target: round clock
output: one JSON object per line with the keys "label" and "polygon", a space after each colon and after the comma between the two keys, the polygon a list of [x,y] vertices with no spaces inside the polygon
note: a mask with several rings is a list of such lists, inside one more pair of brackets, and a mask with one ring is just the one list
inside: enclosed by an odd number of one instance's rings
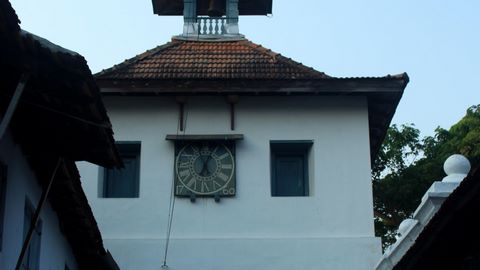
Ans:
{"label": "round clock", "polygon": [[214,194],[225,195],[234,195],[235,189],[231,187],[231,183],[234,176],[235,167],[233,154],[229,148],[223,144],[212,142],[204,142],[200,143],[191,143],[186,145],[179,150],[175,162],[175,172],[177,180],[176,195],[186,195],[186,190],[199,195],[210,195]]}

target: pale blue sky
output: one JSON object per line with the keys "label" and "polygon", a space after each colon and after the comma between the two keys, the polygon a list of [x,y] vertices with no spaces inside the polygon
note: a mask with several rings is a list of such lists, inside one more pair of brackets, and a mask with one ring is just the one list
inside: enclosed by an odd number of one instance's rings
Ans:
{"label": "pale blue sky", "polygon": [[[448,128],[462,117],[469,106],[480,103],[480,88],[477,83],[480,70],[480,0],[405,0],[401,1],[383,0],[338,0],[334,1],[314,0],[293,1],[273,0],[273,17],[240,17],[240,31],[250,40],[327,74],[340,77],[377,76],[407,72],[411,79],[393,121],[395,123],[415,123],[424,135],[431,135],[436,126]],[[22,22],[21,28],[43,37],[61,46],[78,52],[86,58],[93,72],[97,72],[166,42],[182,31],[182,17],[160,17],[153,14],[151,0],[10,0]]]}

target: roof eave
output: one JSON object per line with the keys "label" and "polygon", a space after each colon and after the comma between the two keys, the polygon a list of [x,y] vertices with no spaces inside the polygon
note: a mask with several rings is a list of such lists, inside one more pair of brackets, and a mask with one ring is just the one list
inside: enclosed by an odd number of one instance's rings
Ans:
{"label": "roof eave", "polygon": [[405,73],[393,76],[377,77],[341,78],[332,77],[328,78],[300,79],[244,79],[240,78],[232,79],[227,78],[213,79],[190,78],[180,79],[159,79],[155,78],[151,79],[122,79],[97,77],[96,80],[101,90],[102,95],[146,95],[211,94],[231,94],[233,93],[242,95],[257,94],[326,94],[345,95],[359,93],[364,93],[397,92],[404,89],[409,81],[409,76]]}
{"label": "roof eave", "polygon": [[219,80],[192,79],[158,80],[127,80],[97,79],[103,96],[167,96],[190,95],[243,95],[247,96],[304,95],[356,96],[365,96],[368,101],[371,162],[375,159],[383,141],[391,121],[405,89],[409,81],[409,76],[405,73],[393,76],[357,78],[332,78],[301,80],[240,80],[225,79]]}
{"label": "roof eave", "polygon": [[[57,117],[63,116],[60,122],[65,126],[72,126],[71,132],[74,136],[64,136],[54,142],[66,145],[82,142],[97,142],[101,140],[105,142],[104,152],[99,152],[96,146],[76,148],[69,148],[67,152],[62,146],[57,149],[71,159],[80,160],[86,160],[104,166],[121,166],[121,160],[114,144],[113,133],[109,119],[101,100],[99,90],[84,58],[78,54],[60,47],[44,39],[20,29],[9,36],[1,36],[9,41],[4,47],[3,61],[0,68],[6,76],[0,82],[4,89],[4,95],[9,96],[13,95],[15,79],[23,73],[30,74],[28,81],[17,112],[20,116],[24,115],[28,121],[12,123],[12,126],[17,126],[19,133],[24,134],[27,126],[38,126],[43,133],[47,133],[46,126],[51,127],[50,133],[58,135],[66,132],[69,130],[60,130]],[[97,124],[85,128],[86,119]],[[28,140],[32,142],[39,139],[30,136]],[[47,115],[56,117],[40,118]],[[29,136],[21,135],[24,139]],[[0,103],[0,110],[4,107]],[[39,111],[43,112],[41,114],[35,113]],[[39,142],[39,146],[45,142]]]}

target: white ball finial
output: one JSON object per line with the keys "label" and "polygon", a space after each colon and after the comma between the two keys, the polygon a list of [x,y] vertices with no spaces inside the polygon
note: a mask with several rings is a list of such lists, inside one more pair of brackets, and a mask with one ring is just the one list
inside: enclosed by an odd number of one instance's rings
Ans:
{"label": "white ball finial", "polygon": [[396,237],[397,240],[401,238],[405,237],[406,234],[409,229],[415,224],[415,220],[413,219],[408,218],[404,220],[400,223],[397,233],[399,234]]}
{"label": "white ball finial", "polygon": [[444,164],[444,170],[447,176],[443,178],[442,182],[447,182],[460,183],[468,174],[471,168],[470,163],[467,158],[462,155],[458,154],[454,154],[447,158]]}

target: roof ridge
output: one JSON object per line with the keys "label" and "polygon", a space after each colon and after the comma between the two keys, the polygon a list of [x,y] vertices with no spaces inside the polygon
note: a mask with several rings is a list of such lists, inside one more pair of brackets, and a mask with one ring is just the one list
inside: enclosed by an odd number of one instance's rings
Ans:
{"label": "roof ridge", "polygon": [[116,64],[110,68],[104,69],[94,75],[95,78],[102,76],[110,72],[115,71],[122,68],[132,64],[134,64],[148,57],[166,49],[174,46],[175,45],[179,45],[183,42],[173,39],[172,40],[164,44],[155,47],[137,55],[131,58],[127,59],[122,62],[118,64]]}
{"label": "roof ridge", "polygon": [[246,39],[242,41],[244,44],[263,53],[265,53],[275,58],[277,56],[282,54],[278,53],[277,53],[268,48],[264,47],[260,44],[255,43],[249,40]]}
{"label": "roof ridge", "polygon": [[304,71],[309,72],[313,74],[321,76],[325,78],[330,78],[332,77],[323,72],[317,70],[312,67],[307,66],[300,62],[296,61],[292,59],[265,47],[260,44],[255,43],[249,40],[246,39],[242,41],[247,45],[258,51],[269,55],[276,61],[278,60],[290,65],[292,64],[299,68],[303,69]]}

